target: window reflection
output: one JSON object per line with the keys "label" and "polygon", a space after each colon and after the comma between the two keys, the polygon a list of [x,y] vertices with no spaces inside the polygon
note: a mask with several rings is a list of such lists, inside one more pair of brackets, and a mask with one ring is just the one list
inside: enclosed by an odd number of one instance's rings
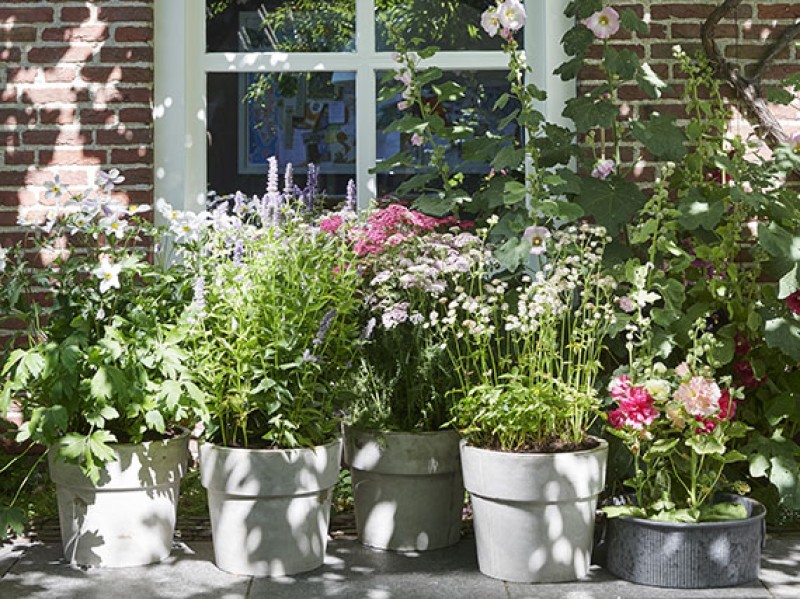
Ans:
{"label": "window reflection", "polygon": [[208,52],[259,51],[303,52],[351,52],[355,50],[355,0],[329,0],[325,2],[313,0],[207,0],[206,40]]}

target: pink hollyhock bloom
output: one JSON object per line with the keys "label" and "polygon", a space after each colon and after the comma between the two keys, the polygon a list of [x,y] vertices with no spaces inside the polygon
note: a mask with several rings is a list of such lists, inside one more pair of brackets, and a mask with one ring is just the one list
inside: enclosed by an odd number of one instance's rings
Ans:
{"label": "pink hollyhock bloom", "polygon": [[607,179],[614,171],[616,164],[614,160],[608,159],[597,161],[591,173],[591,177],[603,180]]}
{"label": "pink hollyhock bloom", "polygon": [[798,290],[789,295],[785,300],[786,304],[790,311],[797,315],[800,315],[800,290]]}
{"label": "pink hollyhock bloom", "polygon": [[720,403],[721,391],[718,385],[712,380],[699,376],[694,376],[687,382],[680,385],[674,394],[674,398],[682,403],[688,413],[697,416],[708,416],[717,412],[720,408]]}
{"label": "pink hollyhock bloom", "polygon": [[546,243],[548,238],[551,236],[550,232],[547,228],[539,226],[532,226],[525,229],[523,236],[523,239],[530,243],[531,247],[530,251],[531,255],[540,255],[545,253],[547,249]]}
{"label": "pink hollyhock bloom", "polygon": [[481,26],[490,37],[494,37],[501,28],[500,17],[498,10],[499,6],[494,8],[487,10],[482,14],[481,21]]}
{"label": "pink hollyhock bloom", "polygon": [[611,396],[618,401],[628,395],[630,388],[630,377],[626,375],[622,375],[612,380],[609,389]]}
{"label": "pink hollyhock bloom", "polygon": [[397,103],[397,109],[401,111],[405,111],[409,108],[410,104],[407,100],[403,100]]}
{"label": "pink hollyhock bloom", "polygon": [[612,7],[606,7],[603,10],[596,12],[582,22],[584,26],[591,30],[598,39],[607,39],[617,33],[620,27],[620,17],[618,12]]}
{"label": "pink hollyhock bloom", "polygon": [[620,386],[619,391],[627,387],[627,394],[619,400],[619,408],[609,413],[609,420],[616,429],[625,426],[638,430],[650,425],[659,415],[659,411],[653,406],[654,400],[643,386],[631,387],[625,382],[625,387]]}
{"label": "pink hollyhock bloom", "polygon": [[699,426],[695,429],[699,433],[710,433],[714,431],[719,421],[726,420],[733,420],[736,410],[736,403],[731,396],[727,389],[722,389],[719,402],[720,409],[715,418],[705,418],[698,416],[694,417]]}
{"label": "pink hollyhock bloom", "polygon": [[414,133],[411,137],[410,140],[411,144],[415,146],[422,146],[424,142],[424,137],[418,133]]}
{"label": "pink hollyhock bloom", "polygon": [[687,377],[690,373],[688,363],[684,362],[680,364],[675,368],[675,373],[680,377]]}

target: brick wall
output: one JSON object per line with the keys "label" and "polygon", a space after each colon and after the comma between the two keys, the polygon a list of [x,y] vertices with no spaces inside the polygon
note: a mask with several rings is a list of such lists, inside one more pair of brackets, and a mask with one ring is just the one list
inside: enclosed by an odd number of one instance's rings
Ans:
{"label": "brick wall", "polygon": [[[680,97],[683,91],[683,78],[674,60],[672,48],[677,44],[690,54],[701,48],[700,28],[707,17],[722,0],[714,2],[699,0],[619,0],[612,5],[620,11],[631,7],[650,24],[649,34],[644,36],[637,35],[615,36],[613,44],[635,51],[658,75],[669,83],[674,90],[657,101],[653,101],[640,88],[631,86],[620,90],[620,98],[625,101],[624,113],[632,119],[656,111],[682,117],[686,114]],[[745,69],[756,63],[768,47],[785,28],[800,20],[800,1],[761,0],[745,2],[740,6],[734,18],[724,19],[717,27],[717,42],[725,58]],[[777,87],[787,75],[800,72],[800,49],[793,45],[779,55],[774,67],[770,68],[763,79],[764,87]],[[800,100],[789,106],[773,106],[772,110],[787,132],[800,131]],[[600,70],[590,64],[582,71],[579,91],[586,91],[599,83]],[[734,110],[735,117],[730,124],[730,131],[746,137],[752,133],[752,126]],[[654,170],[644,162],[639,162],[634,175],[641,180],[651,180]],[[589,56],[599,57],[603,47],[597,43]],[[635,157],[630,148],[626,148],[622,158],[630,160]],[[725,90],[727,97],[732,96],[732,89]]]}
{"label": "brick wall", "polygon": [[6,0],[0,3],[0,72],[0,138],[3,148],[0,154],[0,244],[16,238],[17,215],[33,220],[46,211],[48,202],[44,197],[44,183],[59,174],[63,182],[77,193],[94,179],[97,170],[117,166],[127,179],[120,189],[119,199],[135,203],[152,202],[152,181],[153,15],[152,0],[43,1],[27,0]]}
{"label": "brick wall", "polygon": [[[46,210],[43,184],[59,172],[63,182],[78,189],[89,183],[97,169],[116,165],[128,177],[121,190],[130,202],[140,203],[152,200],[152,184],[153,0],[42,1],[8,0],[0,4],[0,63],[8,66],[0,76],[0,136],[4,145],[0,161],[0,243],[14,238],[18,213],[31,219]],[[621,0],[613,5],[620,9],[631,6],[652,23],[649,36],[615,40],[622,46],[633,47],[663,77],[673,84],[676,93],[657,103],[645,98],[637,88],[622,91],[632,117],[653,109],[680,113],[681,82],[672,60],[672,46],[678,42],[688,50],[697,48],[700,25],[716,4],[694,0]],[[721,22],[718,32],[726,57],[745,63],[758,56],[782,28],[800,19],[800,1],[763,0],[743,3],[735,19]],[[800,71],[800,51],[792,45],[769,73],[765,83],[774,84],[787,73]],[[796,106],[775,109],[789,130],[800,129],[800,111]],[[595,83],[596,69],[584,70],[585,87]],[[732,123],[732,129],[746,134],[749,128],[741,119]],[[643,165],[637,172],[642,179],[651,176],[652,170]]]}

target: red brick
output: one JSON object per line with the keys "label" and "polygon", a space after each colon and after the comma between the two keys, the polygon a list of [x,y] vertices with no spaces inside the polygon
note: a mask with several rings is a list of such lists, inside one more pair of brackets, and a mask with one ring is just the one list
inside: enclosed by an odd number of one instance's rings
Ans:
{"label": "red brick", "polygon": [[17,102],[17,88],[11,84],[6,86],[0,86],[0,102],[4,102],[6,103],[10,102],[15,103]]}
{"label": "red brick", "polygon": [[42,34],[42,40],[47,41],[60,41],[69,42],[73,41],[92,42],[102,41],[108,39],[109,35],[108,27],[104,25],[98,26],[89,26],[86,25],[77,27],[69,27],[49,28],[44,30]]}
{"label": "red brick", "polygon": [[61,9],[60,20],[63,22],[84,22],[89,20],[91,14],[89,8],[83,7],[64,7]]}
{"label": "red brick", "polygon": [[800,4],[793,2],[795,3],[772,4],[763,3],[758,6],[758,17],[762,19],[792,20],[800,18]]}
{"label": "red brick", "polygon": [[0,42],[32,42],[36,40],[36,29],[32,27],[23,27],[15,25],[9,29],[4,28],[0,28]]}
{"label": "red brick", "polygon": [[17,222],[18,212],[17,210],[0,210],[0,226],[5,227],[12,226],[16,226]]}
{"label": "red brick", "polygon": [[[657,21],[673,19],[706,19],[716,6],[716,4],[670,4],[654,3],[651,9],[651,16],[653,20]],[[752,7],[747,4],[741,4],[737,11],[738,18],[750,18],[752,15]]]}
{"label": "red brick", "polygon": [[101,62],[121,63],[126,62],[153,62],[153,49],[148,46],[123,47],[119,46],[114,47],[103,47],[100,52],[100,58]]}
{"label": "red brick", "polygon": [[0,190],[0,205],[9,206],[28,206],[35,205],[38,200],[38,195],[34,192],[26,190]]}
{"label": "red brick", "polygon": [[[766,45],[730,45],[725,48],[725,56],[729,58],[756,59],[760,59],[766,51]],[[778,60],[790,59],[789,48],[785,48],[777,57]]]}
{"label": "red brick", "polygon": [[95,50],[91,45],[80,45],[74,44],[69,46],[45,47],[37,47],[31,48],[28,52],[28,59],[31,63],[54,64],[64,62],[86,62],[90,60]]}
{"label": "red brick", "polygon": [[80,121],[84,124],[114,124],[118,121],[116,112],[108,109],[83,109],[80,113]]}
{"label": "red brick", "polygon": [[149,103],[152,99],[152,93],[150,89],[146,88],[118,88],[109,86],[96,91],[95,96],[95,101],[101,103]]}
{"label": "red brick", "polygon": [[120,110],[119,115],[120,121],[124,123],[152,123],[153,117],[151,109],[147,108],[125,108]]}
{"label": "red brick", "polygon": [[44,7],[38,8],[6,8],[4,7],[0,9],[0,22],[29,23],[51,22],[53,19],[53,9]]}
{"label": "red brick", "polygon": [[10,125],[33,125],[36,121],[35,111],[29,107],[27,108],[0,108],[0,123],[7,126]]}
{"label": "red brick", "polygon": [[7,69],[7,81],[11,83],[33,83],[37,74],[38,70],[32,67],[16,67]]}
{"label": "red brick", "polygon": [[41,129],[22,132],[22,142],[26,145],[38,145],[47,146],[58,145],[81,146],[87,145],[93,143],[93,132],[88,130],[81,130],[80,132],[68,131],[56,128],[57,129]]}
{"label": "red brick", "polygon": [[52,165],[60,165],[71,166],[78,165],[82,166],[91,165],[104,165],[107,161],[107,151],[103,150],[77,149],[56,149],[54,150],[40,150],[39,154],[40,162]]}
{"label": "red brick", "polygon": [[28,182],[28,171],[16,171],[5,169],[0,169],[0,186],[11,187],[24,187]]}
{"label": "red brick", "polygon": [[82,78],[88,82],[111,82],[140,83],[153,81],[153,71],[149,68],[127,67],[93,67],[84,67],[81,72]]}
{"label": "red brick", "polygon": [[49,83],[67,83],[75,80],[77,73],[77,68],[73,66],[67,67],[46,68],[44,71],[45,77],[45,81]]}
{"label": "red brick", "polygon": [[18,132],[9,131],[11,132],[0,132],[0,138],[2,142],[5,147],[15,147],[20,145],[20,136]]}
{"label": "red brick", "polygon": [[103,145],[123,145],[146,144],[152,143],[152,130],[148,128],[146,129],[140,128],[138,129],[98,130],[96,135],[98,144]]}
{"label": "red brick", "polygon": [[151,8],[147,7],[105,6],[101,6],[98,13],[98,20],[106,22],[135,22],[140,21],[149,22],[153,22],[153,12]]}
{"label": "red brick", "polygon": [[23,91],[21,95],[22,102],[34,104],[45,104],[54,102],[61,103],[67,103],[84,102],[89,100],[89,94],[88,89],[84,88],[66,87],[33,87]]}
{"label": "red brick", "polygon": [[153,40],[153,31],[152,27],[119,27],[116,29],[114,39],[119,42],[147,42]]}
{"label": "red brick", "polygon": [[50,109],[45,108],[40,110],[40,122],[43,124],[57,124],[61,125],[72,124],[75,122],[75,109],[72,108]]}
{"label": "red brick", "polygon": [[153,155],[151,149],[146,147],[141,147],[137,149],[112,149],[111,154],[110,163],[115,165],[128,164],[136,164],[141,163],[148,164],[152,164]]}
{"label": "red brick", "polygon": [[0,48],[0,61],[7,63],[19,63],[21,59],[21,51],[19,47],[9,47],[5,48]]}
{"label": "red brick", "polygon": [[151,185],[153,182],[153,173],[152,168],[147,168],[127,169],[122,173],[125,177],[125,185]]}
{"label": "red brick", "polygon": [[[700,38],[701,28],[701,23],[675,22],[671,24],[671,39],[690,39],[694,40]],[[735,39],[738,35],[740,29],[736,25],[730,24],[721,24],[716,27],[716,39],[727,38],[731,38]]]}
{"label": "red brick", "polygon": [[[652,59],[665,59],[674,60],[673,51],[674,44],[668,43],[663,44],[652,44],[650,50]],[[681,44],[683,51],[690,55],[692,55],[702,47],[699,41],[695,43],[685,43]]]}
{"label": "red brick", "polygon": [[14,151],[7,151],[5,154],[5,164],[10,165],[28,165],[35,164],[36,161],[35,156],[35,152],[31,150],[16,150]]}

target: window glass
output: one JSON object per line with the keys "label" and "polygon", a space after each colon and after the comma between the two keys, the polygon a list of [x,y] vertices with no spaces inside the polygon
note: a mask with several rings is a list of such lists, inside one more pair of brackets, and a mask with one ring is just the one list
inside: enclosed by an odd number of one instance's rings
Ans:
{"label": "window glass", "polygon": [[[481,14],[488,8],[496,5],[495,0],[375,0],[376,18],[376,39],[378,51],[391,51],[397,47],[396,40],[402,40],[410,50],[433,45],[447,51],[460,50],[500,50],[502,42],[499,36],[490,39],[480,27]],[[523,36],[516,36],[521,41]]]}
{"label": "window glass", "polygon": [[207,24],[206,28],[207,52],[277,51],[284,52],[355,52],[355,0],[258,0],[207,0]]}
{"label": "window glass", "polygon": [[[502,110],[494,110],[495,103],[502,94],[510,90],[506,71],[461,71],[444,71],[444,80],[454,81],[465,88],[465,97],[453,102],[443,102],[437,111],[448,126],[459,124],[471,127],[477,135],[489,131],[497,134],[512,135],[521,140],[521,132],[514,120],[501,130],[501,121],[519,106],[513,100],[508,102]],[[402,98],[398,96],[378,103],[377,138],[377,156],[379,161],[390,157],[401,151],[410,151],[416,164],[428,164],[431,148],[427,144],[417,147],[412,144],[410,135],[384,131],[388,125],[402,116],[396,105]],[[482,179],[489,173],[489,164],[467,160],[463,154],[463,147],[459,141],[449,146],[446,156],[449,164],[465,174],[465,189],[474,190]],[[378,196],[382,197],[396,189],[399,184],[410,176],[410,172],[401,168],[390,173],[379,173],[377,177]],[[437,99],[431,91],[422,95],[427,104],[435,103]],[[379,72],[379,87],[384,74]],[[409,112],[414,113],[413,107]]]}
{"label": "window glass", "polygon": [[355,177],[355,154],[356,134],[355,111],[355,72],[316,72],[312,73],[209,73],[207,83],[208,113],[208,180],[210,189],[222,195],[239,190],[251,194],[262,194],[265,188],[268,157],[275,156],[282,170],[291,162],[300,181],[304,181],[309,163],[315,164],[319,172],[321,189],[331,196],[344,196],[348,180]]}

